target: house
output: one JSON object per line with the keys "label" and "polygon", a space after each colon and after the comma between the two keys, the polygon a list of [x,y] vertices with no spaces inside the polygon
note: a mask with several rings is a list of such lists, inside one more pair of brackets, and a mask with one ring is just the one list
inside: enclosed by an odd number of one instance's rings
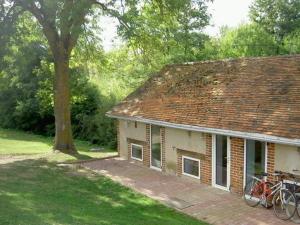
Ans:
{"label": "house", "polygon": [[121,157],[137,162],[152,169],[188,178],[226,190],[241,193],[245,184],[251,175],[263,171],[271,173],[277,170],[292,172],[300,169],[300,55],[248,58],[229,60],[208,61],[165,66],[160,72],[153,76],[142,86],[106,114],[110,117],[116,118],[118,122],[118,150]]}

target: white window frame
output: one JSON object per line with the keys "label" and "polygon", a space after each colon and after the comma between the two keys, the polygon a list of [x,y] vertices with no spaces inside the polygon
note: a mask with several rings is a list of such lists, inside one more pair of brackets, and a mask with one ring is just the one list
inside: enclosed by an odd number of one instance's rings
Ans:
{"label": "white window frame", "polygon": [[[200,160],[192,157],[184,156],[183,154],[182,159],[182,173],[183,175],[198,179],[200,179],[200,168],[201,164],[200,165]],[[198,163],[198,171],[199,169],[198,173],[199,175],[197,176],[192,175],[184,172],[184,159],[192,160],[193,161],[197,161]]]}
{"label": "white window frame", "polygon": [[[250,139],[244,139],[244,169],[243,173],[244,171],[243,184],[243,188],[245,188],[246,184],[246,165],[247,155],[246,157],[247,149],[247,140],[251,140],[258,141],[260,140]],[[265,146],[265,172],[267,172],[268,158],[268,142],[260,141],[263,142],[264,142]],[[263,178],[266,180],[266,177]]]}
{"label": "white window frame", "polygon": [[226,136],[227,138],[227,185],[226,187],[216,184],[216,135],[212,135],[212,186],[226,191],[230,191],[231,181],[231,143],[230,136]]}
{"label": "white window frame", "polygon": [[[143,161],[143,146],[138,144],[131,143],[131,159],[138,160],[139,161]],[[141,159],[139,158],[133,157],[132,152],[133,149],[132,148],[133,146],[140,147],[141,147],[142,154],[142,158]]]}

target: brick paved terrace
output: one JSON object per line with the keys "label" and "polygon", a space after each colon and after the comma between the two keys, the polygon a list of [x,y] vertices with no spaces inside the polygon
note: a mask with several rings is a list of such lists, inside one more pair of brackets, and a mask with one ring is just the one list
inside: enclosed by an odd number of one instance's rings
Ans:
{"label": "brick paved terrace", "polygon": [[159,201],[182,212],[216,225],[281,225],[294,223],[282,221],[276,218],[272,210],[268,210],[262,207],[252,208],[245,204],[241,196],[224,191],[207,185],[201,184],[190,179],[166,174],[136,164],[119,158],[108,159],[95,161],[82,164],[85,167],[91,169],[112,179],[122,184]]}

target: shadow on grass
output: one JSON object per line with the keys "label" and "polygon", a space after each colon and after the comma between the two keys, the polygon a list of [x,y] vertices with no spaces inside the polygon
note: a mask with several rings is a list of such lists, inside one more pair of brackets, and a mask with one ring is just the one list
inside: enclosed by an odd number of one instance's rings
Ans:
{"label": "shadow on grass", "polygon": [[87,160],[94,159],[94,157],[87,155],[79,153],[75,153],[77,154],[69,154],[69,155],[74,157],[78,160],[80,161],[81,160]]}
{"label": "shadow on grass", "polygon": [[70,168],[60,167],[53,163],[40,159],[34,160],[30,159],[11,163],[0,166],[0,224],[38,225],[57,224],[74,224],[87,225],[91,224],[95,225],[99,224],[136,225],[148,225],[162,224],[167,225],[204,224],[200,222],[164,206],[153,200],[134,192],[127,188],[116,183],[109,179],[84,170],[77,170]]}

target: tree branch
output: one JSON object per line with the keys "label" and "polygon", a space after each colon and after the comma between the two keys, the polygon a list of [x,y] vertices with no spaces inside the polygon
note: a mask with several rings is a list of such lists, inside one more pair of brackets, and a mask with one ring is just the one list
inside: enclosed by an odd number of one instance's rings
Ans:
{"label": "tree branch", "polygon": [[111,2],[115,2],[116,1],[112,1],[107,4],[102,3],[96,0],[89,0],[93,3],[91,4],[95,4],[99,6],[109,15],[116,18],[119,22],[122,25],[128,30],[130,30],[130,27],[123,18],[121,14],[116,10],[112,9],[109,8],[109,5],[113,3]]}
{"label": "tree branch", "polygon": [[73,13],[71,20],[70,26],[70,30],[68,38],[65,40],[68,53],[70,54],[72,50],[75,46],[81,32],[82,26],[85,22],[85,18],[89,11],[92,5],[92,3],[91,2],[87,2],[89,3],[83,7],[79,5],[76,7],[80,7],[80,9],[76,15]]}
{"label": "tree branch", "polygon": [[17,4],[34,15],[40,24],[41,24],[43,32],[47,38],[48,42],[53,53],[54,55],[56,51],[56,49],[57,43],[59,39],[59,36],[54,24],[49,23],[42,11],[33,3],[35,2],[28,3],[24,1],[20,0],[14,0],[16,3]]}

